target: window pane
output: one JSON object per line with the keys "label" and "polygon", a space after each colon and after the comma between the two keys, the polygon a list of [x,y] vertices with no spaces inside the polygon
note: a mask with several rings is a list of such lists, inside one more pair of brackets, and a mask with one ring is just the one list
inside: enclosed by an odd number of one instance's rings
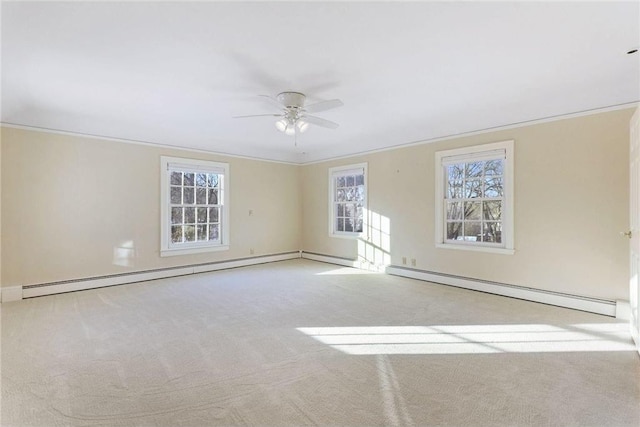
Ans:
{"label": "window pane", "polygon": [[363,202],[364,200],[365,191],[365,187],[362,185],[357,187],[357,195],[356,200],[360,202]]}
{"label": "window pane", "polygon": [[469,180],[465,181],[465,198],[476,198],[482,196],[482,181],[478,179],[474,180]]}
{"label": "window pane", "polygon": [[363,207],[361,206],[355,205],[357,206],[356,209],[355,218],[358,220],[362,221],[363,217]]}
{"label": "window pane", "polygon": [[354,188],[348,188],[346,191],[346,199],[347,201],[351,201],[355,200],[356,197],[355,190]]}
{"label": "window pane", "polygon": [[481,241],[481,222],[465,222],[463,229],[464,234],[463,236],[463,240],[468,241]]}
{"label": "window pane", "polygon": [[354,226],[354,222],[352,218],[345,218],[344,223],[344,231],[347,232],[353,232]]}
{"label": "window pane", "polygon": [[336,230],[339,231],[344,231],[344,218],[338,218],[337,221],[337,225]]}
{"label": "window pane", "polygon": [[209,240],[213,240],[215,241],[219,240],[219,225],[217,224],[209,224]]}
{"label": "window pane", "polygon": [[209,189],[208,192],[208,204],[218,204],[218,189]]}
{"label": "window pane", "polygon": [[207,190],[206,188],[196,188],[196,204],[206,204],[207,202],[206,200]]}
{"label": "window pane", "polygon": [[460,202],[448,202],[447,204],[446,219],[449,220],[456,219],[461,220],[462,218],[462,203]]}
{"label": "window pane", "polygon": [[346,204],[345,207],[345,215],[343,216],[350,217],[354,217],[355,215],[355,205],[351,204]]}
{"label": "window pane", "polygon": [[484,197],[503,197],[504,193],[503,184],[503,178],[499,177],[500,178],[489,178],[485,179],[485,188]]}
{"label": "window pane", "polygon": [[183,241],[182,238],[182,226],[172,226],[171,229],[171,239],[172,243],[179,243]]}
{"label": "window pane", "polygon": [[356,185],[364,185],[364,175],[361,174],[356,176]]}
{"label": "window pane", "polygon": [[171,187],[170,197],[171,199],[171,204],[181,204],[182,202],[182,188],[180,187]]}
{"label": "window pane", "polygon": [[486,220],[498,221],[501,220],[502,201],[499,200],[495,201],[485,201],[483,204],[483,219]]}
{"label": "window pane", "polygon": [[463,196],[463,181],[461,180],[454,180],[456,181],[452,181],[448,182],[447,197],[448,198],[462,198]]}
{"label": "window pane", "polygon": [[481,220],[481,202],[464,202],[464,219],[469,220]]}
{"label": "window pane", "polygon": [[346,199],[345,189],[338,189],[336,193],[336,201],[341,202],[345,201]]}
{"label": "window pane", "polygon": [[208,186],[214,188],[212,187],[217,187],[219,182],[218,175],[216,174],[208,174]]}
{"label": "window pane", "polygon": [[354,230],[355,232],[359,232],[359,233],[363,232],[363,221],[362,217],[360,217],[356,219],[356,222]]}
{"label": "window pane", "polygon": [[447,225],[447,239],[450,240],[456,240],[461,236],[462,232],[462,227],[463,223],[461,222],[448,222]]}
{"label": "window pane", "polygon": [[195,241],[196,235],[196,231],[195,226],[191,225],[186,225],[188,226],[184,226],[184,233],[185,241],[187,242],[191,242]]}
{"label": "window pane", "polygon": [[198,225],[197,228],[197,240],[200,241],[204,241],[208,240],[207,226],[206,224],[204,225]]}
{"label": "window pane", "polygon": [[182,212],[182,208],[178,207],[173,207],[175,208],[171,208],[171,223],[174,224],[181,224],[183,221]]}
{"label": "window pane", "polygon": [[184,223],[187,224],[191,224],[195,223],[195,208],[191,207],[188,207],[184,209]]}
{"label": "window pane", "polygon": [[502,175],[503,173],[503,160],[493,160],[485,162],[485,175]]}
{"label": "window pane", "polygon": [[209,222],[211,223],[215,222],[219,222],[219,208],[215,207],[211,208],[209,208]]}
{"label": "window pane", "polygon": [[337,207],[337,216],[341,216],[340,217],[344,216],[344,205],[342,204],[338,204]]}
{"label": "window pane", "polygon": [[353,176],[347,176],[346,179],[346,186],[351,187],[355,185],[355,177]]}
{"label": "window pane", "polygon": [[184,187],[183,190],[183,204],[194,204],[195,200],[194,201],[195,192],[193,187]]}
{"label": "window pane", "polygon": [[446,167],[447,179],[449,181],[460,180],[460,182],[463,178],[464,174],[464,164],[456,164],[454,165],[450,165]]}
{"label": "window pane", "polygon": [[207,174],[201,173],[197,174],[196,175],[196,185],[200,187],[205,187],[207,184]]}
{"label": "window pane", "polygon": [[197,208],[197,223],[206,223],[208,222],[207,215],[207,208]]}
{"label": "window pane", "polygon": [[474,162],[470,163],[466,163],[466,177],[468,178],[481,177],[484,169],[484,162]]}
{"label": "window pane", "polygon": [[501,236],[501,222],[487,222],[485,224],[484,237],[484,241],[489,242],[498,243],[502,243]]}
{"label": "window pane", "polygon": [[183,185],[186,186],[194,186],[194,173],[184,173],[184,181]]}
{"label": "window pane", "polygon": [[345,185],[345,177],[341,176],[336,178],[336,185],[339,189],[339,187],[344,187]]}
{"label": "window pane", "polygon": [[171,185],[182,185],[182,173],[180,172],[171,172],[171,174],[170,181]]}

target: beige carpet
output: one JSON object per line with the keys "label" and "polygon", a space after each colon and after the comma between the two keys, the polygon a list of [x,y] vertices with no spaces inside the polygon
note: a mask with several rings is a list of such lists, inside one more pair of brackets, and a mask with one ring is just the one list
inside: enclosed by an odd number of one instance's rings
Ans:
{"label": "beige carpet", "polygon": [[32,299],[2,305],[2,426],[138,426],[293,425],[574,426],[640,426],[640,357],[634,352],[625,326],[612,318],[379,274],[360,274],[355,270],[303,260],[295,260],[266,265]]}

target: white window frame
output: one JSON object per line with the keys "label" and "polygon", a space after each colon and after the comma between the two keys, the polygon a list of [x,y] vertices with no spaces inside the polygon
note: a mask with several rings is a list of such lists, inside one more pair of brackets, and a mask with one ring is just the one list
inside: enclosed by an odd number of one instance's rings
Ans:
{"label": "white window frame", "polygon": [[[436,152],[435,157],[435,244],[438,248],[476,251],[511,255],[515,253],[514,244],[514,140],[504,141]],[[502,243],[498,244],[494,243],[458,241],[454,242],[446,240],[445,189],[446,181],[446,170],[445,163],[461,162],[469,162],[481,159],[489,160],[504,155],[503,178],[503,188],[504,194],[502,210]]]}
{"label": "white window frame", "polygon": [[[161,190],[160,194],[161,212],[161,244],[160,253],[161,257],[193,254],[229,250],[229,227],[230,223],[229,208],[229,164],[209,161],[175,157],[161,156]],[[203,173],[216,173],[222,176],[220,191],[220,198],[222,205],[220,212],[220,242],[194,242],[175,244],[171,242],[170,189],[170,175],[172,170],[178,170]]]}
{"label": "white window frame", "polygon": [[[353,239],[356,238],[366,238],[367,232],[368,192],[368,182],[367,163],[361,163],[329,168],[328,171],[328,200],[329,236],[333,237]],[[334,207],[335,199],[335,179],[340,176],[358,173],[361,169],[364,176],[364,190],[363,213],[363,232],[353,232],[339,231],[335,230],[335,215],[336,211]]]}

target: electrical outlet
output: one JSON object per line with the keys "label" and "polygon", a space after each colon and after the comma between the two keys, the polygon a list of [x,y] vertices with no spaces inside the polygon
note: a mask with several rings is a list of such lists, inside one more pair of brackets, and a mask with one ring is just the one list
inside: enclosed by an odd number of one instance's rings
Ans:
{"label": "electrical outlet", "polygon": [[411,259],[411,266],[415,267],[416,265],[416,259]]}
{"label": "electrical outlet", "polygon": [[402,264],[405,265],[407,264],[407,260],[406,257],[402,257]]}

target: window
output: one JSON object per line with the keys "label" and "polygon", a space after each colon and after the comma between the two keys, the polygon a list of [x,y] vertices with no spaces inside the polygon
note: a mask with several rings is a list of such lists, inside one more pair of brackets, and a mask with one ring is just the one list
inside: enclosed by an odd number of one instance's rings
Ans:
{"label": "window", "polygon": [[229,164],[162,156],[161,161],[161,256],[180,255],[229,249],[229,242],[228,192],[229,178]]}
{"label": "window", "polygon": [[364,212],[366,208],[366,179],[367,163],[341,167],[329,168],[329,231],[330,235],[338,237],[357,237],[364,233]]}
{"label": "window", "polygon": [[476,250],[513,254],[513,141],[502,142],[439,152],[436,153],[436,246],[445,248]]}

